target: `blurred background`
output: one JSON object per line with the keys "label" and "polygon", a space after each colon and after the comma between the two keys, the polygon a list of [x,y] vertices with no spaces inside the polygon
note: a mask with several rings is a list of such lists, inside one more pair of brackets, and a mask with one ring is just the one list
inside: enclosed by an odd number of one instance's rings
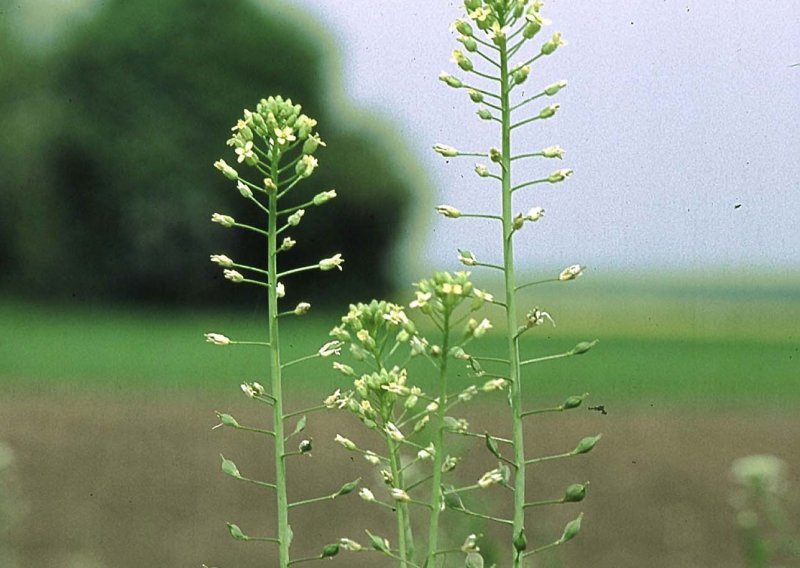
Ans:
{"label": "blurred background", "polygon": [[[341,252],[347,270],[292,280],[286,301],[311,301],[312,315],[286,324],[290,352],[316,351],[349,303],[382,296],[407,304],[413,282],[435,269],[458,269],[457,246],[488,260],[499,255],[491,226],[436,218],[432,206],[444,202],[467,211],[496,210],[496,188],[472,174],[473,160],[444,160],[429,149],[438,142],[477,152],[497,143],[494,128],[478,120],[468,98],[436,80],[457,44],[448,27],[461,13],[461,2],[346,2],[342,0],[171,0],[0,0],[0,369],[0,567],[263,566],[264,549],[230,540],[224,521],[269,533],[269,501],[218,474],[219,451],[254,470],[268,464],[269,452],[256,441],[216,430],[213,411],[253,412],[237,393],[239,382],[263,375],[262,353],[215,349],[202,341],[204,331],[256,339],[263,334],[264,298],[256,291],[231,288],[207,257],[214,252],[257,262],[262,253],[250,238],[209,224],[212,211],[246,219],[253,213],[211,163],[233,155],[224,144],[237,117],[263,97],[280,93],[302,104],[326,142],[316,174],[300,188],[309,195],[335,187],[339,198],[306,216],[287,261],[299,265]],[[540,566],[743,567],[728,471],[735,457],[773,452],[790,466],[788,501],[795,527],[800,506],[800,325],[800,129],[799,8],[792,1],[763,2],[756,13],[737,2],[571,3],[553,0],[544,9],[570,44],[536,66],[527,89],[568,78],[558,118],[522,131],[514,143],[529,152],[557,143],[568,150],[562,164],[531,162],[518,170],[524,180],[567,166],[577,172],[564,184],[519,193],[519,211],[542,205],[547,216],[523,235],[518,259],[526,278],[550,277],[574,262],[588,266],[579,281],[532,288],[521,304],[546,308],[559,323],[523,345],[531,356],[557,353],[584,339],[601,339],[588,356],[538,367],[531,399],[547,406],[587,391],[609,414],[583,411],[532,425],[531,452],[556,451],[591,433],[604,432],[603,444],[586,460],[531,473],[531,483],[545,496],[570,483],[592,479],[583,535]],[[357,428],[344,417],[315,417],[308,428],[319,446],[313,464],[293,471],[298,493],[318,493],[320,480],[370,474],[331,447],[331,432]],[[297,546],[314,551],[333,538],[362,535],[366,506],[353,500],[297,518]],[[292,376],[292,405],[311,404],[342,384],[325,365],[312,364]],[[536,541],[553,540],[569,515],[558,510],[534,520]],[[499,288],[489,275],[475,273],[486,289]],[[486,350],[501,349],[500,336],[486,339]]]}

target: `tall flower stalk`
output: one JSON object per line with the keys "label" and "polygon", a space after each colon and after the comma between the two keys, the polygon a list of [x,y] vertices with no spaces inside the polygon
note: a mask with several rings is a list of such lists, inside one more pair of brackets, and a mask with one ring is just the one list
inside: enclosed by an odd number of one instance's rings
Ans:
{"label": "tall flower stalk", "polygon": [[[260,100],[254,113],[246,109],[227,144],[234,148],[238,163],[251,167],[262,181],[256,183],[248,180],[222,159],[213,164],[258,211],[262,226],[240,223],[230,216],[214,213],[211,221],[224,227],[246,230],[266,241],[264,267],[241,264],[222,254],[211,255],[211,261],[223,269],[225,278],[234,283],[250,284],[266,288],[268,314],[267,341],[236,341],[218,333],[206,333],[207,342],[217,345],[255,345],[267,348],[269,374],[268,389],[258,382],[246,382],[240,386],[248,397],[272,408],[272,430],[242,425],[229,414],[219,414],[221,425],[266,436],[274,441],[273,481],[262,481],[243,476],[234,462],[222,456],[222,471],[228,475],[274,493],[276,507],[275,536],[248,536],[235,524],[227,525],[231,534],[236,540],[273,542],[278,547],[278,567],[283,568],[302,561],[333,556],[338,552],[339,543],[326,546],[319,555],[311,558],[291,559],[290,547],[293,537],[288,514],[294,508],[332,499],[353,492],[359,480],[347,483],[328,495],[293,502],[289,501],[286,463],[289,458],[311,454],[312,440],[300,440],[296,450],[287,448],[288,439],[304,431],[307,413],[323,409],[323,405],[304,410],[288,411],[284,408],[284,374],[289,367],[319,357],[327,357],[339,353],[340,341],[325,343],[316,353],[283,363],[280,338],[280,317],[302,316],[310,310],[310,304],[302,301],[292,309],[281,311],[278,305],[285,294],[285,281],[289,276],[306,271],[342,269],[343,260],[339,253],[312,265],[280,270],[279,256],[297,243],[287,233],[300,224],[308,208],[319,206],[336,197],[335,190],[324,191],[304,202],[283,206],[298,183],[310,176],[319,164],[313,154],[324,144],[314,129],[316,121],[302,113],[300,106],[278,96]],[[298,417],[292,433],[287,433],[287,423]]]}
{"label": "tall flower stalk", "polygon": [[[567,85],[564,80],[542,88],[536,95],[514,102],[517,88],[528,80],[532,65],[540,59],[551,55],[565,43],[559,32],[540,45],[538,51],[532,57],[526,48],[548,22],[540,14],[542,2],[525,0],[466,0],[467,19],[458,20],[454,26],[467,53],[478,57],[477,62],[488,65],[487,71],[480,71],[469,55],[460,50],[453,51],[453,60],[461,70],[489,86],[479,88],[445,72],[439,78],[451,88],[467,90],[472,101],[481,105],[477,113],[480,119],[497,123],[500,127],[499,147],[477,152],[462,152],[450,146],[438,144],[433,149],[444,157],[477,156],[488,158],[498,171],[479,163],[474,170],[479,177],[497,180],[500,192],[500,214],[463,212],[449,205],[438,206],[439,213],[449,218],[478,218],[495,220],[501,225],[503,258],[501,265],[481,262],[469,251],[459,251],[459,259],[467,266],[485,267],[500,271],[503,275],[504,288],[503,301],[499,303],[505,313],[507,333],[506,358],[494,362],[506,366],[510,383],[512,469],[514,476],[512,535],[513,567],[521,567],[524,557],[561,544],[575,536],[580,528],[581,514],[568,525],[559,539],[529,550],[526,532],[526,510],[542,503],[528,503],[526,482],[528,466],[549,459],[569,457],[591,451],[600,436],[585,438],[572,452],[537,458],[526,457],[524,418],[547,411],[561,411],[579,406],[583,397],[571,397],[562,405],[549,409],[525,411],[523,367],[549,359],[584,354],[595,342],[583,342],[567,352],[545,357],[523,360],[520,350],[520,337],[529,330],[552,321],[550,314],[537,307],[531,308],[520,323],[518,307],[518,291],[536,284],[574,280],[582,273],[583,267],[574,264],[555,277],[518,285],[515,267],[514,243],[522,228],[544,217],[543,208],[535,207],[524,213],[515,213],[513,196],[522,189],[563,182],[572,174],[572,169],[559,169],[541,178],[514,184],[512,170],[515,161],[529,158],[562,159],[564,151],[558,146],[550,146],[539,151],[513,154],[512,135],[520,128],[536,121],[551,119],[561,106],[551,103],[531,115],[528,108],[531,103],[552,97]],[[551,500],[547,503],[574,502],[585,495],[585,484],[581,490],[571,486],[570,494],[561,500]],[[497,443],[490,448],[496,455]],[[493,439],[487,436],[487,445]]]}

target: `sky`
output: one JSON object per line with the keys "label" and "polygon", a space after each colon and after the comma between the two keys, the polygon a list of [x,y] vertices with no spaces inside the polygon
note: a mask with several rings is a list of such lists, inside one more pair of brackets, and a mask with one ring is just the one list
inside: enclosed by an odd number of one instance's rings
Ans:
{"label": "sky", "polygon": [[[557,168],[573,168],[575,173],[566,183],[519,190],[514,207],[522,212],[536,205],[546,209],[546,218],[526,228],[517,245],[519,259],[548,267],[582,263],[600,271],[744,269],[793,272],[800,268],[800,67],[789,67],[800,60],[800,4],[794,0],[751,2],[734,1],[602,0],[577,2],[550,0],[542,11],[553,23],[540,34],[542,38],[558,30],[570,43],[535,66],[524,90],[529,96],[556,80],[567,79],[570,85],[550,101],[562,105],[557,117],[521,128],[513,143],[515,151],[535,151],[556,143],[566,149],[565,160],[530,160],[517,170],[515,183],[544,176]],[[470,212],[496,212],[499,206],[498,188],[474,175],[475,158],[459,158],[448,163],[429,149],[436,143],[445,143],[470,152],[499,146],[499,129],[478,119],[465,92],[449,89],[436,79],[442,70],[467,78],[450,60],[452,50],[460,47],[449,25],[462,14],[462,2],[323,0],[292,0],[291,5],[309,11],[338,42],[343,66],[341,81],[352,104],[385,114],[409,142],[414,157],[425,167],[438,194],[431,202],[446,203]],[[497,238],[488,222],[440,219],[434,222],[419,257],[430,264],[453,261],[456,247],[472,250],[481,261],[498,258]],[[532,56],[542,42],[534,40],[526,48]],[[531,114],[544,105],[526,107]]]}

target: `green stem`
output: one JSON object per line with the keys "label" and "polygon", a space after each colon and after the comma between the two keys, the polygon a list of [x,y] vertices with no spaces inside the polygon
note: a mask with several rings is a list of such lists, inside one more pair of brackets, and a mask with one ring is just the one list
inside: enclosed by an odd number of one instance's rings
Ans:
{"label": "green stem", "polygon": [[[522,417],[522,386],[520,378],[519,343],[513,331],[517,328],[516,319],[516,308],[513,240],[513,223],[511,169],[512,150],[511,145],[511,107],[510,103],[509,58],[507,44],[503,43],[500,47],[501,78],[502,134],[502,195],[503,241],[508,358],[510,362],[510,402],[512,414],[512,436],[514,455],[513,460],[516,465],[514,479],[514,492],[513,539],[524,529],[525,519],[524,505],[526,492],[525,481],[526,475],[524,447],[524,435]],[[520,568],[522,564],[522,555],[512,546],[513,556],[513,568]]]}
{"label": "green stem", "polygon": [[433,444],[435,450],[432,475],[431,500],[430,505],[431,511],[430,515],[427,559],[425,565],[433,568],[438,544],[440,511],[443,498],[441,487],[442,473],[442,466],[444,458],[444,422],[446,414],[447,384],[447,366],[449,349],[450,311],[444,311],[442,354],[439,367],[439,405],[434,420],[434,431]]}
{"label": "green stem", "polygon": [[[270,348],[271,392],[274,399],[273,426],[275,445],[274,451],[278,538],[279,542],[279,568],[286,568],[290,565],[289,544],[288,498],[286,481],[284,420],[282,389],[282,376],[280,354],[278,305],[276,286],[268,286],[269,338]],[[268,258],[269,282],[277,283],[277,213],[278,209],[277,196],[273,191],[269,197]],[[273,182],[278,183],[278,166],[280,155],[277,150],[273,150],[271,175]]]}
{"label": "green stem", "polygon": [[[399,559],[401,562],[401,568],[410,563],[413,559],[413,537],[411,532],[410,519],[407,503],[397,502],[394,507],[396,518],[398,534]],[[400,444],[387,436],[386,439],[389,450],[389,455],[390,467],[395,487],[403,488],[403,473],[400,465],[399,454]]]}

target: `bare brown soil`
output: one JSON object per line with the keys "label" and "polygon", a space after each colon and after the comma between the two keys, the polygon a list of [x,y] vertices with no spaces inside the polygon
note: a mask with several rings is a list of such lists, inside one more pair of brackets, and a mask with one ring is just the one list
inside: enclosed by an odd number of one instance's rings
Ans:
{"label": "bare brown soil", "polygon": [[[238,398],[222,403],[197,395],[108,393],[94,395],[63,393],[28,395],[3,394],[0,400],[0,439],[12,448],[17,458],[8,483],[14,491],[12,545],[18,568],[116,568],[221,566],[243,568],[272,566],[271,544],[234,542],[227,534],[224,521],[237,522],[246,533],[270,535],[272,498],[260,489],[225,477],[219,470],[219,452],[235,460],[243,474],[258,477],[269,468],[270,448],[258,435],[220,429],[212,431],[214,409],[223,409],[252,424],[257,419],[251,402]],[[533,468],[529,480],[532,493],[542,498],[557,497],[570,482],[591,480],[590,494],[585,502],[545,512],[544,521],[531,520],[529,540],[537,545],[557,538],[565,521],[584,510],[584,532],[560,552],[566,567],[728,568],[742,565],[728,499],[731,486],[727,473],[732,459],[751,453],[774,453],[788,461],[795,477],[800,470],[800,418],[761,411],[672,411],[645,406],[641,408],[610,409],[608,416],[582,411],[539,419],[529,437],[531,454],[568,450],[583,436],[603,431],[604,438],[592,454]],[[380,485],[362,459],[346,453],[331,441],[335,433],[358,431],[348,415],[311,415],[306,435],[315,437],[314,457],[297,457],[291,467],[292,494],[296,499],[333,492],[345,481],[363,475],[366,483],[377,491]],[[396,541],[384,512],[352,496],[298,510],[293,519],[296,554],[317,553],[322,545],[344,535],[361,538],[368,527]],[[461,470],[467,480],[494,465],[479,441]],[[349,555],[341,554],[330,566],[390,566],[373,554]],[[484,494],[490,500],[506,491],[495,487]],[[359,442],[370,438],[350,435]]]}

